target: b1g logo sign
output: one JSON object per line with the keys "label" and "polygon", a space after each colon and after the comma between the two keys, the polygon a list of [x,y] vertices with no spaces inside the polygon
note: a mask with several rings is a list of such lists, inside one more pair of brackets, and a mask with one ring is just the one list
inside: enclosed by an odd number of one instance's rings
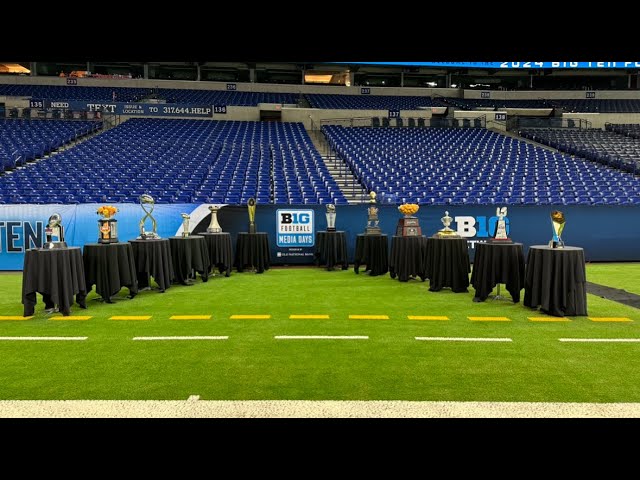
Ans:
{"label": "b1g logo sign", "polygon": [[314,246],[314,210],[286,210],[278,209],[276,213],[277,217],[277,247],[307,247]]}
{"label": "b1g logo sign", "polygon": [[[499,219],[496,215],[488,218],[485,216],[479,216],[475,217],[471,216],[455,216],[454,220],[456,223],[456,233],[462,237],[469,239],[468,242],[473,244],[477,241],[483,242],[486,239],[494,236],[496,225]],[[508,216],[503,218],[505,219],[506,234],[509,235],[510,228]],[[469,240],[474,236],[476,240]]]}

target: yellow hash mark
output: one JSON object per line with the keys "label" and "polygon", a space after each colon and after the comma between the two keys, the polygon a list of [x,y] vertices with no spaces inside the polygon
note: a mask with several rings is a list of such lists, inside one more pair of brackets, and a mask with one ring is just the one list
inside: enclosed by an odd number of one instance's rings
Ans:
{"label": "yellow hash mark", "polygon": [[211,319],[212,315],[174,315],[170,317],[170,320],[206,320]]}
{"label": "yellow hash mark", "polygon": [[528,317],[529,320],[533,322],[571,322],[571,320],[565,317]]}
{"label": "yellow hash mark", "polygon": [[388,321],[389,317],[386,315],[349,315],[349,319],[365,319],[382,320],[387,319]]}
{"label": "yellow hash mark", "polygon": [[471,317],[471,316],[467,318],[472,321],[491,321],[508,322],[512,320],[507,317],[475,317],[477,316]]}
{"label": "yellow hash mark", "polygon": [[289,318],[292,319],[330,319],[329,315],[290,315]]}
{"label": "yellow hash mark", "polygon": [[53,317],[50,317],[49,320],[62,321],[70,320],[75,321],[81,321],[88,320],[93,317],[91,316],[57,316]]}
{"label": "yellow hash mark", "polygon": [[152,317],[149,315],[147,316],[114,316],[110,317],[110,320],[148,320]]}
{"label": "yellow hash mark", "polygon": [[448,320],[450,319],[446,316],[413,316],[409,315],[408,318],[410,320]]}
{"label": "yellow hash mark", "polygon": [[267,319],[271,318],[271,315],[232,315],[231,314],[230,319]]}
{"label": "yellow hash mark", "polygon": [[33,316],[23,317],[25,316],[0,316],[0,321],[18,321],[27,320],[33,318]]}
{"label": "yellow hash mark", "polygon": [[626,317],[588,317],[591,321],[596,322],[631,322],[634,321]]}

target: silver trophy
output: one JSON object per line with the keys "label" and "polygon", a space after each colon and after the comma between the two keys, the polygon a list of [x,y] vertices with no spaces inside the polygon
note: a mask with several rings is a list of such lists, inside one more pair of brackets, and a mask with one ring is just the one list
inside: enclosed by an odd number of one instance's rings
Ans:
{"label": "silver trophy", "polygon": [[190,233],[189,224],[190,219],[190,215],[186,213],[182,213],[181,216],[183,220],[182,224],[183,228],[182,237],[188,237]]}
{"label": "silver trophy", "polygon": [[211,213],[211,221],[207,230],[208,233],[221,233],[222,229],[218,222],[217,213],[221,208],[216,206],[210,205],[208,208]]}
{"label": "silver trophy", "polygon": [[[148,194],[144,194],[139,197],[140,204],[142,208],[146,215],[141,219],[139,223],[140,233],[139,239],[145,240],[150,239],[159,239],[160,237],[157,233],[157,223],[155,219],[151,214],[153,211],[155,202],[152,196]],[[147,218],[150,218],[152,223],[152,232],[145,231],[145,222]],[[147,205],[149,208],[147,211]]]}
{"label": "silver trophy", "polygon": [[55,213],[49,217],[48,223],[45,229],[46,242],[44,243],[42,248],[47,249],[62,248],[66,248],[67,244],[64,240],[64,228],[61,223],[62,219],[60,213]]}
{"label": "silver trophy", "polygon": [[335,224],[336,220],[336,208],[334,204],[327,204],[326,210],[327,232],[335,232],[336,230]]}
{"label": "silver trophy", "polygon": [[381,235],[381,228],[379,227],[378,208],[374,206],[376,202],[376,194],[373,190],[370,194],[370,198],[369,203],[372,205],[367,209],[368,215],[368,219],[367,226],[365,230],[365,234],[370,235]]}
{"label": "silver trophy", "polygon": [[507,207],[497,207],[496,214],[498,218],[495,231],[494,236],[492,240],[498,242],[511,242],[507,235],[506,228],[506,223],[505,218],[507,215]]}
{"label": "silver trophy", "polygon": [[453,218],[449,216],[449,212],[445,210],[445,216],[441,218],[441,222],[443,223],[444,227],[443,229],[439,230],[436,234],[437,237],[452,238],[459,238],[455,230],[451,229],[450,226],[453,220]]}

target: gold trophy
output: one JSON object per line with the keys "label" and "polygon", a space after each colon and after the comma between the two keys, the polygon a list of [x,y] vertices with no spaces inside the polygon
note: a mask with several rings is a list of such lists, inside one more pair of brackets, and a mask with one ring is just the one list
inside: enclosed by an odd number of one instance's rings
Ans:
{"label": "gold trophy", "polygon": [[117,208],[110,205],[106,205],[98,208],[96,213],[102,216],[98,221],[99,230],[98,243],[105,244],[118,243],[117,230],[117,219],[112,218],[118,210]]}
{"label": "gold trophy", "polygon": [[415,204],[402,204],[397,209],[403,214],[403,218],[399,219],[396,230],[396,236],[421,236],[422,234],[418,218],[414,216],[419,209],[419,205]]}
{"label": "gold trophy", "polygon": [[554,248],[563,248],[565,244],[561,237],[566,221],[563,213],[556,210],[551,213],[551,219],[552,223],[553,235],[552,239],[549,243],[549,247]]}
{"label": "gold trophy", "polygon": [[379,226],[378,209],[375,205],[376,201],[376,193],[372,190],[369,195],[370,197],[369,203],[372,205],[367,209],[368,215],[368,219],[367,226],[365,230],[366,235],[381,235],[381,229]]}
{"label": "gold trophy", "polygon": [[441,238],[460,238],[456,231],[450,228],[453,218],[449,216],[449,212],[445,210],[445,216],[440,219],[443,224],[444,228],[438,231],[435,236]]}
{"label": "gold trophy", "polygon": [[248,233],[251,234],[255,234],[256,232],[255,217],[256,205],[256,201],[254,198],[250,198],[247,203],[249,218],[249,224]]}

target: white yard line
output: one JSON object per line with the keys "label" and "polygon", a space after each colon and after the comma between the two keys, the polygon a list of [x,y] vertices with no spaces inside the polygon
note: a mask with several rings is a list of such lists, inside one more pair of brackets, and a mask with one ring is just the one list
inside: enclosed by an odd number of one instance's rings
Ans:
{"label": "white yard line", "polygon": [[512,342],[512,338],[502,338],[480,337],[415,337],[416,340],[423,341],[443,341],[466,342]]}
{"label": "white yard line", "polygon": [[34,336],[23,336],[21,337],[17,336],[12,337],[0,337],[0,341],[82,341],[87,340],[88,337],[56,337]]}
{"label": "white yard line", "polygon": [[154,336],[152,337],[135,337],[131,340],[138,341],[150,341],[183,340],[226,340],[230,337],[226,336]]}
{"label": "white yard line", "polygon": [[561,342],[566,342],[589,343],[636,343],[640,342],[640,338],[559,338],[558,340]]}
{"label": "white yard line", "polygon": [[275,339],[282,340],[294,340],[317,339],[342,340],[366,340],[370,338],[367,336],[339,336],[323,335],[311,336],[313,335],[305,336],[295,336],[282,335],[278,336],[274,336]]}

